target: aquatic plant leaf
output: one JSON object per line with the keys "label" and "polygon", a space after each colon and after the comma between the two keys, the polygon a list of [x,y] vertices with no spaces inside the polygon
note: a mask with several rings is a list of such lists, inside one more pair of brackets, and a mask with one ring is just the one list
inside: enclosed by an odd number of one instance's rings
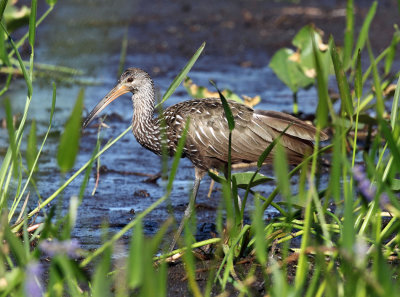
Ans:
{"label": "aquatic plant leaf", "polygon": [[350,90],[346,76],[336,48],[334,40],[331,35],[330,42],[330,49],[332,60],[334,66],[340,97],[342,102],[342,106],[350,118],[351,120],[354,112],[353,103],[351,97]]}
{"label": "aquatic plant leaf", "polygon": [[300,29],[292,41],[293,45],[298,48],[299,56],[297,61],[300,68],[301,68],[305,75],[311,78],[315,78],[315,65],[313,55],[313,51],[312,38],[314,38],[318,49],[320,51],[321,57],[326,51],[327,53],[328,46],[322,42],[322,38],[319,32],[311,25],[307,25]]}
{"label": "aquatic plant leaf", "polygon": [[299,88],[306,88],[311,86],[314,82],[314,78],[306,76],[301,69],[296,61],[296,53],[290,49],[285,48],[277,51],[271,59],[269,66],[283,83],[284,83],[290,88],[293,93],[297,93]]}
{"label": "aquatic plant leaf", "polygon": [[252,172],[242,172],[240,173],[236,173],[231,176],[235,178],[236,179],[237,187],[242,188],[247,188],[248,184],[251,183],[249,187],[253,187],[275,179],[272,178],[259,173],[256,174],[254,178],[253,177],[254,173]]}
{"label": "aquatic plant leaf", "polygon": [[79,150],[79,143],[81,131],[81,120],[83,104],[84,96],[84,89],[80,89],[75,105],[69,118],[67,121],[63,134],[61,136],[57,157],[58,165],[62,172],[66,172],[70,170],[74,165],[77,154]]}
{"label": "aquatic plant leaf", "polygon": [[226,182],[226,179],[224,177],[217,174],[212,171],[208,171],[209,176],[215,181],[221,184],[224,182]]}
{"label": "aquatic plant leaf", "polygon": [[37,0],[32,0],[31,3],[31,7],[29,23],[29,42],[31,46],[31,48],[34,48],[35,39],[36,29],[36,25],[37,7]]}
{"label": "aquatic plant leaf", "polygon": [[37,164],[34,169],[34,165],[38,150],[37,147],[37,139],[36,132],[37,134],[36,126],[36,122],[34,119],[31,124],[31,126],[28,138],[27,148],[26,155],[26,159],[29,171],[33,170],[37,172]]}

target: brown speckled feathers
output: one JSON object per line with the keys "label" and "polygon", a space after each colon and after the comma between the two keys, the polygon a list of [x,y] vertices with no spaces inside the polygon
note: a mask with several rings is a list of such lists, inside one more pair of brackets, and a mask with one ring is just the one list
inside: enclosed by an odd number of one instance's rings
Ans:
{"label": "brown speckled feathers", "polygon": [[[302,161],[304,155],[312,150],[312,141],[316,132],[314,127],[287,114],[271,111],[255,110],[236,102],[228,101],[235,120],[235,128],[232,134],[232,163],[247,163],[256,162],[261,154],[276,137],[290,125],[281,139],[281,143],[286,149],[290,163],[296,164]],[[170,151],[174,151],[179,136],[182,132],[186,119],[190,116],[190,124],[185,149],[185,155],[197,166],[206,170],[213,167],[219,167],[226,163],[228,158],[228,139],[229,133],[228,124],[219,98],[208,98],[206,99],[199,99],[182,102],[167,108],[164,113],[167,129]],[[321,135],[322,141],[328,138],[323,132]],[[272,160],[268,157],[267,162]]]}

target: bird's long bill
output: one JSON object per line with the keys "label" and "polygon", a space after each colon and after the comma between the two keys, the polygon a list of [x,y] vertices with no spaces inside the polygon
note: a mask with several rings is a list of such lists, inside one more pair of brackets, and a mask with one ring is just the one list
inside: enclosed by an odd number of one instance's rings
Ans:
{"label": "bird's long bill", "polygon": [[129,92],[129,90],[126,86],[119,84],[118,84],[99,102],[89,114],[87,118],[85,120],[82,126],[82,129],[85,129],[91,122],[96,116],[98,114],[109,104],[114,100],[120,96],[128,92]]}

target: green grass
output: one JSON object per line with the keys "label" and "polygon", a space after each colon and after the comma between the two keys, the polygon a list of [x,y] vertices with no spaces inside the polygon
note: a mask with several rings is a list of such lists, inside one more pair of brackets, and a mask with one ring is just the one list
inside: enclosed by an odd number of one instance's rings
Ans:
{"label": "green grass", "polygon": [[[398,198],[400,187],[400,130],[399,119],[400,77],[392,68],[396,46],[400,41],[400,33],[395,26],[392,42],[381,53],[375,54],[370,46],[368,34],[377,6],[376,1],[372,5],[356,39],[353,1],[348,0],[344,48],[338,48],[332,36],[324,53],[317,46],[321,40],[311,27],[303,28],[293,43],[299,48],[310,49],[304,57],[306,65],[314,70],[316,78],[296,82],[293,75],[304,69],[284,62],[286,50],[277,55],[280,62],[273,63],[279,76],[294,92],[305,83],[313,83],[318,93],[315,124],[318,129],[329,129],[333,135],[329,144],[321,144],[317,135],[313,153],[295,168],[290,168],[278,138],[261,155],[255,172],[231,173],[230,167],[226,178],[210,174],[223,188],[216,222],[218,237],[200,242],[193,242],[193,220],[187,222],[181,248],[171,253],[157,253],[165,251],[164,237],[174,222],[169,218],[151,238],[144,236],[142,222],[149,213],[169,198],[182,151],[185,137],[181,139],[171,167],[165,167],[169,178],[164,195],[115,234],[109,235],[105,225],[103,243],[94,251],[81,250],[71,236],[93,163],[129,131],[130,127],[101,148],[99,140],[90,160],[77,170],[50,196],[35,202],[38,206],[28,212],[26,202],[34,196],[29,193],[29,184],[35,185],[35,172],[41,165],[41,154],[51,131],[56,103],[56,86],[53,84],[53,99],[47,132],[40,141],[36,133],[35,122],[27,123],[34,88],[32,82],[35,72],[34,53],[36,28],[53,8],[53,1],[44,16],[36,20],[36,1],[33,1],[28,33],[19,41],[14,42],[8,34],[6,25],[1,25],[4,38],[0,39],[0,59],[4,65],[15,68],[23,74],[27,95],[24,111],[19,126],[12,126],[12,100],[4,100],[8,127],[9,145],[0,168],[0,296],[25,296],[28,290],[53,296],[166,296],[168,291],[168,257],[182,253],[187,287],[193,296],[211,296],[211,292],[224,294],[234,289],[241,296],[255,296],[256,284],[263,284],[263,295],[275,296],[397,296],[400,289],[399,279],[400,205]],[[71,171],[78,152],[83,94],[81,90],[73,112],[64,129],[58,154],[58,163],[63,172]],[[62,198],[62,192],[79,175],[85,173],[79,196],[71,199],[68,214],[62,218],[58,217],[56,206],[44,211],[45,206]],[[266,198],[253,188],[272,180],[258,171],[273,147],[276,153],[273,165],[275,188]],[[204,263],[207,273],[205,285],[201,286],[197,276],[198,262],[191,250],[210,244],[214,247],[213,259]],[[164,95],[162,102],[168,99],[186,76],[204,48],[204,43],[178,75]],[[127,258],[111,266],[113,252],[120,249],[119,239],[131,229],[132,235]],[[328,74],[336,80],[341,105],[334,104],[328,92]],[[319,182],[321,171],[320,156],[330,159],[331,164],[327,169],[328,181],[325,185]],[[245,223],[244,216],[247,197],[254,196],[254,208],[249,225]],[[32,51],[28,61],[23,61],[18,50],[27,38]],[[45,220],[36,231],[27,231],[39,211],[44,214]],[[220,93],[231,132],[235,124],[224,96]],[[264,221],[264,212],[269,207],[277,208],[279,214],[270,221]],[[43,281],[42,256],[48,257],[47,280]],[[12,81],[8,74],[0,91],[4,97]],[[290,178],[298,174],[298,192],[290,188]],[[238,189],[244,189],[242,209],[237,202]],[[21,143],[27,143],[30,154],[21,156]],[[386,86],[395,84],[395,93],[386,94]],[[0,17],[7,1],[2,1],[0,7]],[[369,59],[369,63],[361,63],[361,57]],[[73,153],[64,147],[75,146]],[[86,273],[88,264],[95,268]],[[121,62],[126,54],[123,47]],[[280,204],[275,200],[280,195]],[[248,260],[249,265],[240,264]]]}

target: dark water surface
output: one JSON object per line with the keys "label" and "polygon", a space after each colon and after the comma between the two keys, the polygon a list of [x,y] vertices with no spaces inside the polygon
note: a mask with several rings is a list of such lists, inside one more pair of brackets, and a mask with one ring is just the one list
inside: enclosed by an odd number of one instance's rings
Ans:
{"label": "dark water surface", "polygon": [[[291,112],[292,94],[274,75],[267,66],[271,54],[264,39],[273,28],[265,27],[266,33],[262,31],[260,21],[269,21],[258,16],[264,12],[258,10],[259,1],[237,1],[233,1],[230,6],[217,1],[214,7],[200,6],[189,1],[173,1],[167,5],[160,1],[88,1],[59,1],[49,18],[39,27],[37,34],[36,62],[72,67],[83,71],[84,75],[76,78],[94,83],[86,86],[76,83],[57,82],[57,108],[52,129],[53,133],[45,146],[39,165],[39,172],[36,177],[38,189],[42,198],[46,198],[54,192],[63,181],[57,168],[56,158],[59,135],[73,106],[80,88],[85,87],[85,110],[91,109],[116,83],[122,38],[127,28],[129,39],[126,66],[143,68],[153,76],[158,93],[163,94],[176,75],[203,41],[208,41],[206,49],[189,75],[195,83],[212,88],[209,84],[210,79],[214,80],[220,88],[228,88],[240,95],[261,96],[262,101],[256,108]],[[155,183],[144,183],[146,177],[128,174],[134,172],[157,174],[161,168],[160,158],[141,147],[129,133],[101,157],[101,164],[107,167],[109,171],[102,174],[95,195],[90,196],[96,180],[92,174],[77,220],[73,234],[85,248],[96,248],[101,241],[101,224],[105,221],[109,222],[112,232],[116,232],[134,218],[134,214],[142,211],[163,195],[165,186],[160,179]],[[47,127],[52,95],[52,78],[37,78],[34,85],[33,99],[28,118],[37,120],[40,142]],[[102,114],[108,114],[107,124],[111,128],[103,130],[102,135],[104,141],[116,136],[130,124],[132,109],[129,94],[111,104]],[[175,215],[180,219],[186,206],[194,177],[193,165],[187,160],[182,158],[171,197]],[[218,185],[210,198],[206,198],[210,181],[208,176],[203,180],[197,199],[198,225],[214,222],[220,194]],[[95,144],[97,129],[92,126],[86,130],[81,139],[81,149],[74,169],[69,176],[89,159]],[[12,99],[13,113],[22,112],[26,96],[25,83],[15,79],[7,96]],[[149,234],[156,232],[159,226],[169,216],[164,203],[144,219],[145,231]],[[314,114],[318,97],[314,88],[299,92],[299,109],[306,114]],[[63,193],[63,208],[67,211],[70,197],[78,194],[82,177],[78,177]],[[183,87],[179,87],[165,106],[190,98]],[[6,129],[0,129],[0,150],[2,159],[8,143]],[[275,188],[273,183],[258,188],[266,196]],[[246,23],[246,11],[250,11],[255,17]],[[274,47],[279,47],[283,40],[275,39]],[[39,11],[45,11],[44,3],[40,2]],[[278,4],[272,3],[270,9],[279,9]],[[338,4],[326,5],[323,9],[330,9]],[[267,168],[265,174],[272,175],[272,168]],[[299,27],[291,29],[289,36],[297,31]],[[35,205],[36,198],[32,197],[32,209]],[[250,199],[248,210],[252,210],[252,203]],[[31,196],[36,196],[35,191],[31,188]],[[297,178],[293,178],[291,183],[296,184]],[[0,117],[4,116],[2,108]]]}

